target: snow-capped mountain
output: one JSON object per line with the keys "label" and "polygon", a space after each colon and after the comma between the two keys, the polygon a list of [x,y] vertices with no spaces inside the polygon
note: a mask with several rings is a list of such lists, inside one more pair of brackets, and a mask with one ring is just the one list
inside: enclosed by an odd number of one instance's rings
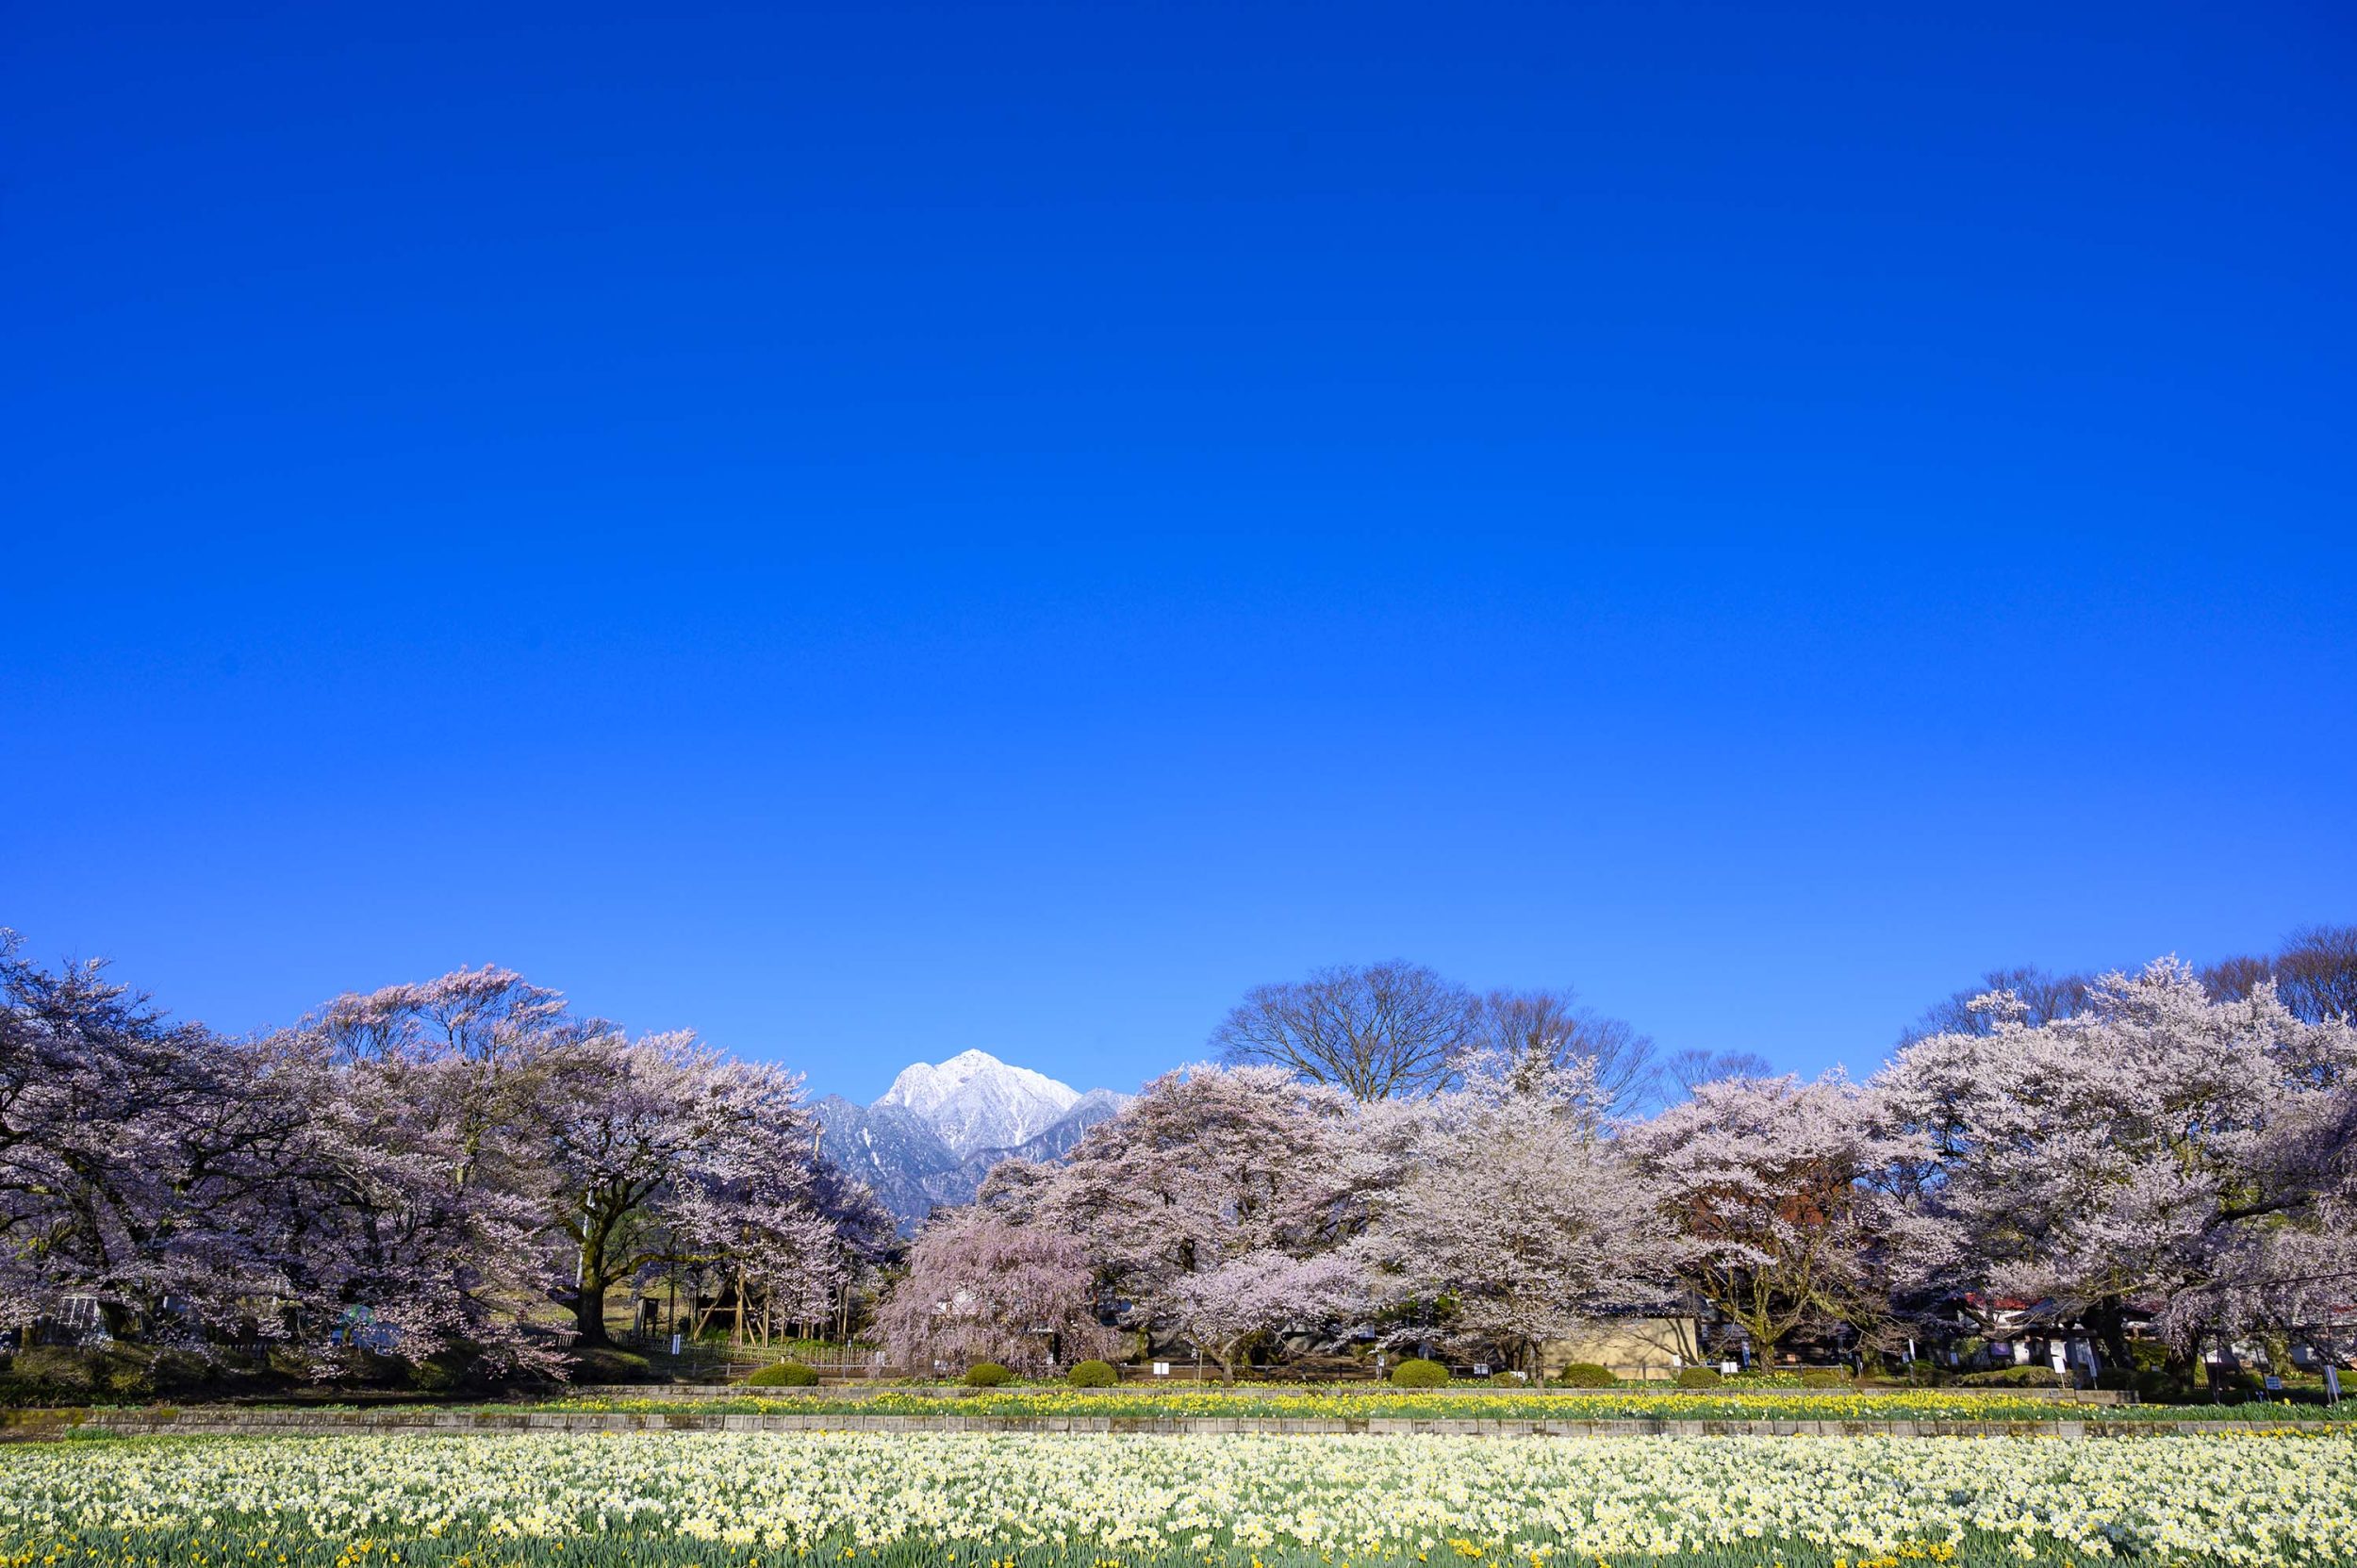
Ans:
{"label": "snow-capped mountain", "polygon": [[877,1106],[902,1106],[929,1123],[954,1152],[962,1156],[979,1148],[1006,1148],[1020,1145],[1060,1121],[1082,1097],[1079,1092],[1036,1071],[1010,1065],[986,1052],[969,1048],[938,1065],[914,1064],[900,1072]]}
{"label": "snow-capped mountain", "polygon": [[934,1208],[969,1203],[991,1166],[1005,1159],[1051,1160],[1069,1152],[1089,1128],[1118,1114],[1132,1097],[1108,1090],[1080,1092],[1034,1071],[1010,1065],[984,1052],[971,1049],[938,1065],[917,1063],[901,1072],[883,1097],[865,1108],[834,1095],[815,1101],[825,1153],[868,1185],[910,1231]]}

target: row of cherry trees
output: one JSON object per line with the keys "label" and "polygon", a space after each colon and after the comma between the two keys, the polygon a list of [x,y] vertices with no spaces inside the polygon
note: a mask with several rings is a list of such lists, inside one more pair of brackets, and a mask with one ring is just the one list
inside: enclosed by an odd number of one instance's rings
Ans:
{"label": "row of cherry trees", "polygon": [[[725,1057],[683,1033],[632,1039],[507,970],[487,967],[336,999],[293,1028],[245,1040],[174,1022],[88,964],[45,970],[22,960],[15,939],[0,933],[0,1324],[32,1324],[73,1301],[93,1304],[110,1334],[204,1350],[239,1343],[288,1342],[328,1362],[361,1345],[393,1348],[413,1362],[448,1351],[507,1369],[562,1370],[566,1341],[602,1343],[607,1292],[652,1268],[687,1269],[744,1321],[825,1320],[843,1283],[890,1240],[890,1219],[869,1195],[818,1158],[794,1075]],[[571,1317],[573,1336],[546,1331],[559,1315]]]}
{"label": "row of cherry trees", "polygon": [[1108,1314],[1157,1343],[1192,1342],[1228,1369],[1280,1335],[1443,1342],[1527,1366],[1541,1345],[1608,1315],[1651,1312],[1699,1296],[1765,1353],[1797,1333],[1840,1329],[1867,1347],[1895,1348],[1977,1297],[2028,1297],[2085,1322],[2121,1359],[2130,1307],[2151,1307],[2181,1345],[2201,1333],[2317,1329],[2357,1295],[2357,1042],[2346,1017],[2298,1015],[2266,979],[2213,992],[2192,969],[2168,961],[2088,982],[2071,1009],[2042,1016],[2006,990],[1978,997],[1961,1027],[1915,1037],[1867,1082],[1775,1077],[1748,1068],[1689,1085],[1676,1102],[1646,1117],[1602,1083],[1593,1028],[1542,1036],[1474,1029],[1443,1067],[1419,1048],[1420,1092],[1399,1094],[1384,1050],[1352,1048],[1356,1082],[1285,1060],[1263,1028],[1236,1064],[1166,1075],[1060,1164],[999,1165],[974,1208],[940,1215],[916,1240],[908,1277],[881,1324],[904,1363],[988,1358],[1036,1364],[1057,1345],[1067,1359],[1109,1344]]}

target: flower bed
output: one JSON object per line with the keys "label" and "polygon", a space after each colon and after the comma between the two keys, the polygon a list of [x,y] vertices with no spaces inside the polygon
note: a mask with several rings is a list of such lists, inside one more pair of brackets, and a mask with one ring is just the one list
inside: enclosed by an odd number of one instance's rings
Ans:
{"label": "flower bed", "polygon": [[763,1399],[749,1393],[725,1397],[597,1396],[551,1400],[534,1407],[556,1411],[621,1412],[792,1413],[822,1408],[831,1415],[961,1415],[1263,1418],[1425,1418],[1453,1420],[1732,1420],[2046,1422],[2084,1415],[2107,1421],[2212,1422],[2357,1421],[2357,1399],[2334,1407],[2278,1404],[2078,1407],[2045,1396],[2009,1392],[1904,1390],[1833,1393],[1784,1390],[1561,1393],[1334,1391],[1278,1388],[1226,1391],[1120,1388],[1100,1391],[1034,1388],[971,1392],[948,1401],[938,1392],[911,1390],[830,1395],[818,1408],[807,1399]]}
{"label": "flower bed", "polygon": [[1892,1568],[1911,1562],[2085,1564],[2107,1559],[2192,1564],[2357,1563],[2357,1441],[2337,1433],[2289,1437],[2217,1432],[2136,1444],[1983,1440],[1653,1438],[1498,1444],[1461,1439],[1230,1437],[1182,1443],[1116,1438],[879,1434],[146,1440],[26,1444],[0,1454],[0,1565],[287,1564],[288,1568],[368,1568],[377,1562],[488,1565],[879,1563],[881,1568],[1562,1568],[1646,1563],[1740,1568]]}

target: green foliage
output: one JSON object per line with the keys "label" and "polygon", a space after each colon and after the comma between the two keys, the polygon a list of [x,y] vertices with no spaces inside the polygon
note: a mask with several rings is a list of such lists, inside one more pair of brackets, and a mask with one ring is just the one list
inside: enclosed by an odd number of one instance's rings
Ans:
{"label": "green foliage", "polygon": [[765,1366],[742,1380],[742,1386],[764,1387],[812,1387],[819,1383],[819,1377],[816,1370],[801,1362],[787,1361]]}
{"label": "green foliage", "polygon": [[1070,1386],[1078,1388],[1100,1388],[1115,1386],[1120,1381],[1116,1369],[1102,1360],[1086,1360],[1076,1364],[1067,1373],[1066,1381]]}
{"label": "green foliage", "polygon": [[1566,1366],[1557,1380],[1560,1386],[1593,1389],[1613,1387],[1619,1381],[1607,1368],[1595,1363],[1577,1362]]}
{"label": "green foliage", "polygon": [[1847,1373],[1833,1369],[1807,1369],[1800,1375],[1800,1386],[1812,1389],[1841,1389],[1851,1387],[1854,1380]]}
{"label": "green foliage", "polygon": [[2148,1403],[2174,1403],[2208,1395],[2207,1387],[2192,1362],[2172,1356],[2167,1345],[2150,1339],[2130,1342],[2130,1362],[2125,1365],[2106,1365],[2098,1372],[2097,1386],[2102,1389],[2133,1391],[2140,1401]]}
{"label": "green foliage", "polygon": [[2068,1375],[2054,1373],[2049,1365],[2028,1364],[1965,1374],[1955,1380],[1962,1385],[1976,1387],[2069,1387]]}
{"label": "green foliage", "polygon": [[577,1348],[573,1353],[575,1381],[586,1383],[629,1383],[655,1380],[655,1376],[647,1357],[611,1346],[598,1345]]}
{"label": "green foliage", "polygon": [[[476,1382],[476,1356],[470,1349],[454,1346],[409,1365],[405,1381],[411,1389],[431,1394],[455,1393]],[[637,1380],[631,1378],[614,1378],[618,1381]]]}
{"label": "green foliage", "polygon": [[1447,1385],[1451,1379],[1447,1368],[1438,1362],[1421,1358],[1408,1358],[1391,1371],[1390,1379],[1394,1385],[1410,1388],[1435,1388]]}
{"label": "green foliage", "polygon": [[213,1368],[202,1356],[181,1349],[116,1344],[90,1349],[62,1346],[38,1346],[17,1353],[8,1379],[9,1404],[38,1403],[49,1398],[74,1403],[89,1399],[143,1399],[160,1395],[204,1393],[213,1380]]}
{"label": "green foliage", "polygon": [[1675,1380],[1678,1387],[1685,1388],[1716,1388],[1723,1385],[1724,1379],[1719,1372],[1712,1368],[1698,1366],[1689,1366],[1679,1370]]}
{"label": "green foliage", "polygon": [[94,1390],[91,1361],[80,1350],[62,1346],[37,1346],[22,1351],[15,1357],[10,1371],[12,1378],[24,1384],[43,1387],[62,1393],[87,1395]]}
{"label": "green foliage", "polygon": [[[743,1568],[749,1560],[742,1545],[623,1526],[592,1536],[541,1539],[490,1536],[467,1528],[435,1536],[377,1536],[377,1557],[420,1568],[467,1568],[486,1560],[511,1568],[642,1568],[656,1562],[685,1568]],[[171,1563],[250,1561],[257,1555],[254,1537],[233,1527],[132,1529],[65,1526],[50,1541],[62,1549],[59,1560]],[[1833,1563],[1861,1561],[1855,1548],[1772,1535],[1768,1539],[1698,1548],[1646,1560],[1657,1568],[1833,1568]],[[2024,1562],[2030,1568],[2061,1568],[2077,1559],[2049,1543],[2024,1560],[2012,1549],[2021,1536],[1968,1529],[1949,1562]],[[1030,1568],[1096,1568],[1106,1560],[1103,1547],[1085,1542],[1042,1545],[995,1538],[981,1553],[1005,1555]],[[272,1539],[272,1554],[291,1568],[343,1568],[354,1559],[345,1541],[284,1535]],[[920,1536],[878,1546],[857,1545],[857,1558],[880,1568],[938,1568],[946,1554],[943,1542]],[[1264,1559],[1267,1568],[1324,1568],[1322,1552],[1279,1545],[1235,1552],[1234,1556]],[[1138,1553],[1123,1560],[1141,1568],[1201,1568],[1202,1555]],[[839,1562],[846,1537],[837,1532],[800,1562]],[[1934,1561],[1918,1547],[1913,1560],[1926,1564]],[[2223,1560],[2203,1556],[2187,1560],[2204,1563]]]}
{"label": "green foliage", "polygon": [[981,1362],[968,1366],[962,1379],[965,1386],[977,1388],[996,1388],[1009,1381],[1013,1375],[1005,1365],[989,1362]]}

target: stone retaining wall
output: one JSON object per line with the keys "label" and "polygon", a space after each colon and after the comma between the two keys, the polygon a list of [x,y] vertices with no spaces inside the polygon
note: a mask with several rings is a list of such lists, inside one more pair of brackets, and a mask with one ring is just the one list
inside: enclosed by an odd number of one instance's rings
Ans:
{"label": "stone retaining wall", "polygon": [[[288,1411],[192,1409],[181,1411],[91,1411],[80,1425],[108,1432],[211,1434],[563,1432],[1028,1432],[1138,1434],[1180,1436],[1248,1433],[1315,1435],[1401,1434],[1512,1437],[1677,1435],[2145,1438],[2184,1432],[2251,1430],[2250,1423],[2138,1422],[2067,1419],[2047,1421],[1564,1419],[1327,1418],[858,1415],[824,1413],[570,1412],[561,1411]],[[2319,1431],[2334,1429],[2334,1423],[2286,1421],[2276,1426]]]}
{"label": "stone retaining wall", "polygon": [[[567,1397],[690,1401],[727,1398],[825,1401],[872,1399],[880,1394],[948,1401],[1060,1390],[1018,1387],[981,1389],[937,1385],[900,1386],[871,1383],[842,1383],[803,1387],[749,1387],[739,1384],[636,1384],[574,1385],[565,1390]],[[1360,1391],[1319,1395],[1340,1406],[1353,1399],[1412,1396],[1420,1400],[1558,1399],[1569,1402],[1630,1396],[1706,1399],[1739,1396],[1842,1396],[1839,1390],[1736,1388],[1682,1392],[1672,1388],[1631,1390],[1453,1388],[1397,1390],[1368,1384]],[[1948,1389],[1937,1391],[1958,1397],[1989,1396],[2098,1407],[2135,1404],[2135,1395],[2122,1391],[2007,1388],[1983,1391]],[[1146,1397],[1162,1391],[1185,1396],[1268,1397],[1271,1389],[1250,1385],[1132,1385],[1122,1391],[1106,1391],[1108,1396]],[[1907,1392],[1894,1387],[1869,1391],[1858,1397]]]}

